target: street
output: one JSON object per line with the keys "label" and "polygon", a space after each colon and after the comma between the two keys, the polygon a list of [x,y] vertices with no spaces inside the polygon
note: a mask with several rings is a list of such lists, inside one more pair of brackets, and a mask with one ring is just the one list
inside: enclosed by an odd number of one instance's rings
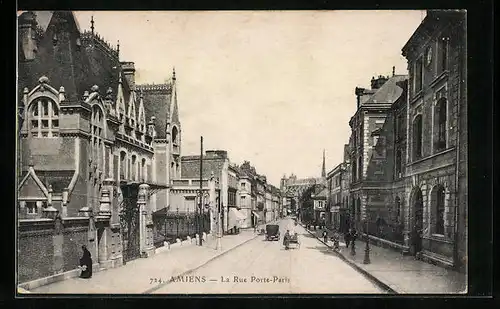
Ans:
{"label": "street", "polygon": [[376,286],[366,278],[336,256],[315,238],[308,233],[300,226],[295,227],[301,242],[300,249],[293,246],[291,250],[286,250],[282,244],[286,228],[292,224],[292,219],[285,219],[279,222],[281,235],[279,241],[266,241],[264,235],[258,237],[205,265],[191,273],[181,278],[158,278],[158,284],[147,292],[157,294],[209,294],[232,293],[236,294],[259,293],[326,293],[338,294],[361,293],[380,294],[385,292]]}

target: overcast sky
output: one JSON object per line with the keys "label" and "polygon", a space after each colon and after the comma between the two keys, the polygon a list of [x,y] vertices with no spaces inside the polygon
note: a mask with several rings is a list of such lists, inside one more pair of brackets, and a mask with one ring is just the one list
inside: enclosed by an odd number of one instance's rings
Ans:
{"label": "overcast sky", "polygon": [[392,75],[392,67],[396,66],[396,74],[407,74],[407,62],[401,55],[401,49],[419,25],[425,13],[421,11],[304,11],[148,12],[76,11],[81,31],[90,28],[90,18],[94,16],[95,30],[113,45],[120,41],[120,60],[135,62],[138,83],[160,83],[169,78],[175,65],[178,87],[178,98],[182,128],[182,155],[199,154],[199,139],[203,135],[205,149],[221,149],[228,150],[231,162],[239,164],[247,159],[277,187],[283,174],[295,173],[299,177],[320,177],[323,153],[325,148],[327,172],[342,161],[343,145],[348,142],[350,131],[348,122],[356,109],[355,86],[369,87],[372,75]]}

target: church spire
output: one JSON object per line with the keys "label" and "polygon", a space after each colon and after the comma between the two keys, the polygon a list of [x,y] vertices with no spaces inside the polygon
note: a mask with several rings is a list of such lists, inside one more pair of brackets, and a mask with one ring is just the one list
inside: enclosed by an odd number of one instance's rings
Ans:
{"label": "church spire", "polygon": [[323,150],[323,156],[322,169],[322,173],[321,175],[323,178],[326,177],[326,173],[325,160],[325,150]]}

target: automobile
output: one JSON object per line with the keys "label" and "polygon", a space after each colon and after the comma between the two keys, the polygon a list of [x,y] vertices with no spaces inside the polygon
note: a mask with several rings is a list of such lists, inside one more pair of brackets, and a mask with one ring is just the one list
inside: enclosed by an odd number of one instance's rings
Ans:
{"label": "automobile", "polygon": [[280,236],[279,225],[273,224],[269,224],[267,225],[266,226],[266,240],[276,240],[276,241],[280,239]]}

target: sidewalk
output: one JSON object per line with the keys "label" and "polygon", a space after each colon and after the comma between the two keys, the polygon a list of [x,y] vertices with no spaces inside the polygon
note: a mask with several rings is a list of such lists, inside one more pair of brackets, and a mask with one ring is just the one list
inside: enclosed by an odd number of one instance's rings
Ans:
{"label": "sidewalk", "polygon": [[146,292],[156,286],[161,282],[168,281],[173,276],[177,276],[182,275],[205,264],[211,260],[253,239],[258,236],[252,231],[242,231],[238,235],[228,235],[221,238],[221,244],[222,250],[215,250],[216,246],[216,239],[209,235],[204,243],[202,247],[194,245],[179,246],[170,250],[163,250],[148,258],[141,258],[128,262],[123,266],[103,271],[95,272],[91,279],[74,278],[39,287],[28,292],[35,293],[64,294],[68,293],[81,294],[137,294]]}
{"label": "sidewalk", "polygon": [[[394,250],[383,248],[370,244],[370,264],[363,264],[366,243],[358,239],[355,246],[356,256],[350,254],[351,247],[347,249],[344,242],[340,241],[340,251],[339,255],[343,256],[348,263],[352,263],[363,271],[374,277],[399,294],[431,294],[466,293],[466,275],[421,261],[417,260],[412,256],[403,256],[401,253]],[[321,235],[322,231],[309,231],[309,233],[315,236],[323,243]],[[333,249],[333,242],[329,240],[327,245]]]}

